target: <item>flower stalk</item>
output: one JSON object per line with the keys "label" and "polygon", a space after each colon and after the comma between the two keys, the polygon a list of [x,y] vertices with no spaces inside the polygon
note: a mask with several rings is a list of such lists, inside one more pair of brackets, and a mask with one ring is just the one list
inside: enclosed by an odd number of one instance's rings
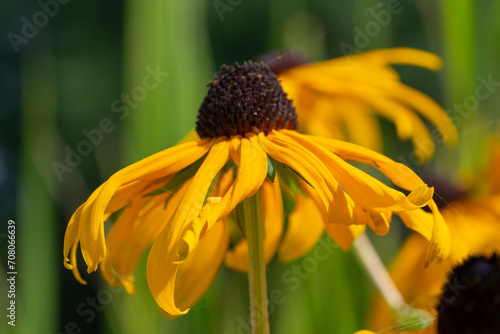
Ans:
{"label": "flower stalk", "polygon": [[399,291],[377,253],[365,232],[358,237],[354,243],[354,250],[364,268],[368,274],[372,282],[390,307],[396,315],[399,323],[404,325],[398,325],[398,330],[421,330],[431,325],[434,319],[433,316],[425,311],[414,308],[408,305]]}
{"label": "flower stalk", "polygon": [[248,244],[249,266],[248,276],[249,282],[250,309],[252,334],[270,334],[269,324],[268,305],[266,275],[266,266],[264,258],[264,215],[262,197],[262,190],[260,189],[255,195],[246,199],[241,203],[239,213],[240,226],[244,226],[244,233]]}

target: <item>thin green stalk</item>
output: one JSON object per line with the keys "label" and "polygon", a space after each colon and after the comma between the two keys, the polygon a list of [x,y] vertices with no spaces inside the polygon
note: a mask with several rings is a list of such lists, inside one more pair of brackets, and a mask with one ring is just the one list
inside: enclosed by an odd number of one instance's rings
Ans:
{"label": "thin green stalk", "polygon": [[248,274],[249,282],[250,300],[251,322],[252,330],[253,334],[270,334],[269,323],[268,306],[267,289],[264,254],[264,222],[262,196],[262,192],[260,189],[255,195],[243,201],[238,212],[239,218],[243,221],[245,234],[246,239],[248,243],[249,263],[249,270]]}
{"label": "thin green stalk", "polygon": [[396,315],[399,320],[400,326],[399,330],[421,330],[431,325],[434,319],[432,315],[422,310],[416,309],[408,305],[399,291],[377,253],[366,233],[364,233],[358,237],[354,243],[354,249],[360,263],[366,271],[372,282],[386,302]]}

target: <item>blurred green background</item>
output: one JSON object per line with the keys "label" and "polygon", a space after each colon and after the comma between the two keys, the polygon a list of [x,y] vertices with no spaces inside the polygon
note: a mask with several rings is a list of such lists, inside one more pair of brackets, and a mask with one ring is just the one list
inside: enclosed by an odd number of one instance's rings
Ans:
{"label": "blurred green background", "polygon": [[[1,217],[0,226],[1,271],[0,276],[0,333],[248,333],[248,291],[246,275],[223,268],[206,295],[187,315],[175,320],[167,320],[161,316],[147,288],[144,261],[137,270],[138,293],[134,297],[105,285],[98,274],[84,275],[90,285],[81,286],[63,266],[62,247],[64,231],[71,214],[101,182],[126,165],[172,145],[194,126],[197,110],[207,90],[206,86],[220,65],[248,60],[273,49],[288,47],[298,48],[315,60],[343,56],[346,43],[362,52],[382,47],[405,46],[432,51],[443,57],[445,68],[437,74],[419,68],[397,67],[404,82],[430,95],[453,115],[462,140],[457,147],[446,149],[439,143],[436,158],[427,167],[411,166],[419,173],[428,169],[449,175],[474,165],[480,154],[480,144],[495,128],[500,117],[498,86],[492,86],[491,95],[468,105],[482,79],[500,82],[500,1],[444,0],[337,1],[327,0],[213,0],[84,1],[78,0],[3,0],[0,6],[0,88],[1,113],[0,174]],[[363,328],[372,288],[352,254],[333,248],[327,260],[310,267],[311,254],[291,264],[272,262],[268,269],[269,291],[282,291],[282,299],[270,311],[272,333],[349,333]],[[6,325],[6,302],[7,223],[10,218],[16,222],[16,328]],[[372,238],[384,261],[389,263],[407,232],[395,221],[388,236]],[[382,120],[387,155],[399,161],[408,161],[412,147],[395,139],[393,126]],[[394,4],[403,10],[384,21],[379,14]],[[156,73],[156,84],[146,88],[143,80],[148,73]],[[65,157],[74,149],[86,154],[67,162]],[[310,268],[302,278],[295,274],[296,268]],[[375,23],[380,29],[370,32],[365,28]],[[300,277],[292,284],[287,278]]]}

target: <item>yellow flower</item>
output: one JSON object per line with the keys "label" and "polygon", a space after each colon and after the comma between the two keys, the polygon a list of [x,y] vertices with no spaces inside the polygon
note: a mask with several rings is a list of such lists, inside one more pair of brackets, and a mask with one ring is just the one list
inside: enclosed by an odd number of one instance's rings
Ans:
{"label": "yellow flower", "polygon": [[[394,48],[377,50],[315,63],[308,63],[296,52],[278,54],[272,53],[262,58],[280,78],[284,90],[289,96],[296,107],[300,126],[308,133],[340,139],[344,138],[350,141],[375,150],[380,151],[382,138],[380,127],[376,116],[384,117],[394,123],[398,135],[402,140],[411,139],[415,149],[415,158],[423,161],[432,156],[435,148],[434,142],[437,140],[452,144],[458,140],[457,131],[448,115],[436,102],[426,95],[400,82],[400,78],[390,65],[411,65],[423,67],[432,70],[439,70],[442,65],[440,58],[429,52],[408,48]],[[437,131],[431,134],[418,113],[437,127]]]}
{"label": "yellow flower", "polygon": [[[429,312],[436,315],[437,311],[436,307],[449,273],[453,267],[460,264],[471,255],[478,255],[489,256],[493,253],[500,253],[500,181],[498,169],[498,162],[500,158],[500,142],[492,147],[491,162],[488,172],[477,174],[486,176],[481,183],[476,184],[478,188],[490,188],[484,193],[484,189],[480,189],[483,193],[479,194],[470,193],[458,199],[446,202],[440,210],[448,225],[452,241],[449,258],[439,263],[432,263],[426,269],[423,265],[426,255],[422,248],[428,243],[419,235],[411,235],[404,244],[392,265],[390,273],[396,285],[409,305]],[[381,299],[377,297],[374,301],[370,318],[370,328],[377,330],[383,330],[394,325],[395,319],[392,313]],[[455,294],[460,294],[460,290],[455,291],[447,291],[447,298],[454,298]],[[421,333],[437,333],[436,327],[430,327]],[[443,192],[450,189],[450,185],[447,185]],[[438,196],[440,193],[437,186]]]}
{"label": "yellow flower", "polygon": [[[178,145],[148,157],[117,172],[92,193],[86,202],[77,209],[68,225],[64,242],[65,265],[83,283],[77,268],[76,254],[79,243],[89,273],[95,271],[100,263],[103,278],[113,286],[123,285],[130,293],[134,292],[134,270],[141,255],[151,246],[147,263],[147,278],[152,295],[166,314],[172,316],[184,315],[209,286],[224,260],[229,267],[243,271],[248,269],[248,247],[234,216],[240,202],[262,190],[265,225],[264,249],[266,262],[279,250],[281,259],[288,260],[301,256],[312,247],[324,229],[344,248],[348,248],[355,236],[362,232],[366,224],[380,234],[387,233],[392,214],[423,215],[421,207],[428,205],[434,213],[418,221],[412,221],[409,227],[421,233],[430,241],[427,260],[446,257],[450,246],[447,228],[432,198],[433,191],[409,168],[373,151],[350,143],[300,134],[296,131],[297,125],[294,108],[283,92],[277,78],[266,65],[249,62],[242,65],[224,66],[209,85],[208,94],[200,108],[196,129],[201,138]],[[407,195],[386,185],[345,161],[355,161],[374,166],[397,186],[407,191]],[[284,213],[282,197],[295,198],[295,209],[290,213],[288,229],[284,232]],[[114,212],[120,212],[105,239],[104,223]],[[302,221],[303,217],[308,217],[309,228]],[[230,238],[236,244],[230,248]]]}

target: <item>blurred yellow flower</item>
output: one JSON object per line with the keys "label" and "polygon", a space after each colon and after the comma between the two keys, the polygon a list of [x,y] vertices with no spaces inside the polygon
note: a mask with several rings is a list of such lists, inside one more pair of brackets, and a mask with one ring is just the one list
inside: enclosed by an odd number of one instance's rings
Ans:
{"label": "blurred yellow flower", "polygon": [[[415,158],[424,161],[432,156],[435,148],[435,141],[443,141],[451,145],[458,140],[458,133],[452,121],[444,110],[430,97],[402,83],[399,76],[390,65],[413,65],[436,71],[441,68],[442,63],[439,57],[429,52],[408,48],[377,49],[376,50],[315,63],[307,63],[304,57],[293,51],[282,53],[277,52],[266,55],[261,58],[278,75],[284,89],[296,107],[300,126],[305,132],[317,135],[347,140],[375,150],[380,151],[382,144],[381,130],[376,116],[381,116],[394,123],[399,138],[403,140],[410,139],[415,147]],[[420,115],[431,122],[438,129],[430,133]]]}
{"label": "blurred yellow flower", "polygon": [[[447,228],[432,198],[433,192],[411,169],[371,150],[350,143],[301,134],[296,131],[297,125],[294,108],[283,92],[277,78],[266,65],[249,62],[242,65],[224,66],[209,85],[209,91],[199,111],[196,131],[201,138],[183,143],[148,157],[117,172],[92,193],[86,202],[77,209],[68,225],[64,242],[65,265],[83,283],[78,271],[76,257],[79,243],[89,273],[96,270],[100,262],[103,278],[113,286],[124,285],[128,292],[134,292],[134,270],[141,256],[151,244],[147,265],[148,285],[157,303],[168,316],[184,315],[207,289],[224,261],[230,267],[243,271],[248,269],[248,246],[231,214],[243,200],[262,190],[265,231],[264,249],[266,262],[271,259],[279,248],[280,258],[287,260],[299,257],[311,248],[325,229],[337,243],[346,248],[367,225],[380,234],[386,233],[393,213],[410,217],[424,215],[421,207],[428,205],[434,213],[418,219],[409,219],[410,227],[429,240],[427,260],[447,257],[450,245]],[[407,195],[386,185],[351,165],[348,160],[372,165],[384,174],[397,186],[408,191]],[[289,192],[296,198],[295,209],[290,215],[289,226],[282,241],[284,217],[282,192]],[[104,223],[114,212],[120,212],[105,239]],[[230,248],[230,238],[237,244]],[[301,220],[308,216],[307,225]]]}
{"label": "blurred yellow flower", "polygon": [[[489,256],[500,251],[500,181],[498,165],[500,158],[500,142],[491,146],[490,157],[491,161],[487,173],[478,173],[480,179],[475,182],[476,189],[470,189],[468,194],[459,199],[448,202],[440,209],[449,227],[452,243],[448,259],[439,263],[433,263],[424,268],[426,241],[419,235],[413,234],[407,239],[393,263],[390,272],[394,282],[409,305],[430,312],[436,316],[438,302],[449,273],[454,266],[459,264],[472,255],[478,255]],[[369,323],[371,328],[378,331],[394,327],[395,318],[393,314],[381,298],[377,297],[374,301]],[[448,297],[452,298],[461,291],[446,291]],[[421,333],[437,333],[435,327],[430,327]],[[481,192],[475,194],[474,190]]]}

